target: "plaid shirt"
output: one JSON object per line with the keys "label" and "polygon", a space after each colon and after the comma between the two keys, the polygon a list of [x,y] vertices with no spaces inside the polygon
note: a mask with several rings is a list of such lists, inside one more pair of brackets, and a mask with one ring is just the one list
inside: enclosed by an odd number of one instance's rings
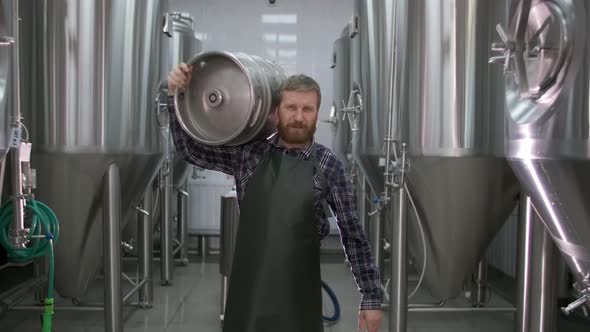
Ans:
{"label": "plaid shirt", "polygon": [[[348,174],[342,162],[338,160],[334,153],[321,144],[317,144],[317,160],[326,180],[327,190],[326,200],[336,215],[342,243],[355,280],[362,295],[360,309],[376,309],[381,307],[381,293],[379,272],[373,262],[369,243],[362,227],[358,221],[356,206],[356,197]],[[218,171],[234,176],[239,204],[241,204],[248,179],[254,174],[257,164],[270,149],[280,151],[284,154],[307,160],[310,156],[311,146],[304,150],[286,149],[278,145],[278,136],[275,135],[266,140],[261,140],[238,146],[209,146],[201,144],[190,137],[182,128],[176,117],[173,98],[169,97],[168,103],[170,114],[170,127],[178,156],[189,163],[202,168]],[[329,233],[330,225],[321,203],[321,188],[319,176],[314,174],[313,181],[315,200],[317,227],[321,238],[325,238]]]}

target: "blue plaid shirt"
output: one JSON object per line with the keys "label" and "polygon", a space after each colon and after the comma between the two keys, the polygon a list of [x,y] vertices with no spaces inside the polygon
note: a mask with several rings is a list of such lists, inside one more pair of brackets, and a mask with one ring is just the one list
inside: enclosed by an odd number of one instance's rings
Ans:
{"label": "blue plaid shirt", "polygon": [[[368,241],[365,233],[358,221],[355,192],[352,187],[349,175],[343,164],[332,151],[320,144],[316,144],[319,166],[325,177],[328,189],[326,199],[328,203],[336,215],[342,243],[355,280],[362,295],[360,309],[376,309],[381,307],[381,293],[379,272],[373,261]],[[311,146],[304,150],[288,149],[278,145],[278,139],[277,134],[266,140],[255,141],[245,145],[237,146],[208,146],[199,143],[185,133],[176,117],[173,98],[171,96],[168,101],[170,116],[170,127],[178,156],[189,163],[202,168],[218,171],[234,176],[239,204],[241,204],[248,179],[254,174],[258,162],[270,149],[280,151],[284,154],[307,160],[310,156]],[[319,176],[315,173],[313,180],[318,233],[323,240],[329,233],[330,225],[321,203],[321,186]]]}

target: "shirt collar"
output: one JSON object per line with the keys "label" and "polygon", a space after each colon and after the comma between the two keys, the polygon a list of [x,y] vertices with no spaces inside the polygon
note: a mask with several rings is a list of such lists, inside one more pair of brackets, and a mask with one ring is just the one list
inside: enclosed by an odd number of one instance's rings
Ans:
{"label": "shirt collar", "polygon": [[278,131],[276,131],[268,137],[267,140],[271,146],[271,147],[283,150],[289,152],[293,152],[297,155],[302,155],[304,159],[308,159],[311,155],[313,147],[315,143],[315,138],[312,138],[312,142],[309,146],[304,149],[287,149],[283,146],[279,144],[279,138]]}

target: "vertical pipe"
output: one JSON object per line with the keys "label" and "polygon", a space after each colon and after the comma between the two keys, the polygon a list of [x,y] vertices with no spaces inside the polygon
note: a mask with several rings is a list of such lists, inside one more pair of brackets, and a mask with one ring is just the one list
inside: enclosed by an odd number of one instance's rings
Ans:
{"label": "vertical pipe", "polygon": [[532,223],[531,221],[533,212],[530,203],[530,197],[522,195],[519,202],[518,245],[518,255],[517,259],[518,263],[517,278],[517,302],[516,300],[517,312],[515,321],[517,332],[529,332],[530,310],[530,295],[531,289],[530,285],[531,261],[531,231]]}
{"label": "vertical pipe", "polygon": [[370,228],[367,217],[366,208],[367,201],[365,180],[363,174],[357,169],[357,189],[358,193],[357,198],[358,208],[357,206],[358,212],[359,223],[363,226],[365,233],[369,232]]}
{"label": "vertical pipe", "polygon": [[482,307],[486,305],[488,297],[487,288],[487,269],[488,265],[487,260],[485,257],[478,263],[477,274],[476,286],[475,301],[475,307]]}
{"label": "vertical pipe", "polygon": [[152,307],[153,301],[153,244],[152,219],[154,214],[153,207],[153,192],[151,182],[143,196],[142,209],[148,213],[144,213],[138,212],[138,220],[139,224],[138,228],[139,242],[139,272],[143,280],[146,280],[142,288],[139,289],[139,302],[142,307],[147,308]]}
{"label": "vertical pipe", "polygon": [[516,328],[516,332],[552,332],[556,330],[557,284],[558,253],[549,235],[535,211],[530,198],[523,195],[520,201],[519,210],[519,240],[518,259],[519,263],[518,276],[518,282]]}
{"label": "vertical pipe", "polygon": [[187,266],[189,262],[188,257],[188,230],[187,203],[189,195],[187,189],[187,181],[185,181],[178,190],[177,195],[177,233],[178,239],[181,244],[179,252],[179,257],[183,265]]}
{"label": "vertical pipe", "polygon": [[[33,271],[35,279],[44,278],[47,274],[47,266],[46,257],[42,257],[35,260],[33,266],[34,264],[34,271]],[[44,303],[44,302],[47,297],[48,290],[46,286],[41,286],[36,289],[34,295],[34,302],[40,304]]]}
{"label": "vertical pipe", "polygon": [[528,332],[530,319],[530,296],[531,288],[530,284],[531,262],[531,252],[532,214],[534,213],[531,205],[529,196],[522,195],[518,204],[518,260],[516,303],[516,318],[515,320],[517,332]]}
{"label": "vertical pipe", "polygon": [[173,191],[172,168],[170,156],[169,154],[160,172],[160,184],[161,224],[160,234],[161,238],[160,244],[161,248],[161,285],[168,285],[172,282],[174,265],[172,234],[172,209]]}
{"label": "vertical pipe", "polygon": [[531,305],[531,332],[552,332],[556,331],[557,285],[558,275],[558,252],[551,237],[538,216],[535,211],[532,229],[533,237],[533,249],[531,252],[533,256],[532,262],[534,262],[533,266],[532,281],[531,286],[533,287]]}
{"label": "vertical pipe", "polygon": [[[20,141],[17,146],[11,148],[12,178],[12,191],[14,198],[13,204],[14,208],[13,223],[11,238],[13,247],[19,249],[25,248],[26,240],[26,236],[24,224],[24,201],[22,187],[23,183],[22,174],[22,167],[20,159]],[[12,128],[20,128],[21,115],[20,104],[20,60],[19,53],[20,33],[19,28],[20,24],[19,5],[19,1],[13,1],[11,6],[12,24],[12,32],[14,41],[12,45],[12,64],[11,68],[12,82],[11,86],[12,90]]]}
{"label": "vertical pipe", "polygon": [[108,168],[107,172],[104,178],[103,217],[104,256],[105,292],[105,332],[122,332],[122,301],[121,278],[121,192],[119,167],[115,164],[111,164]]}
{"label": "vertical pipe", "polygon": [[382,225],[383,215],[386,211],[384,209],[380,209],[378,204],[371,204],[371,206],[376,213],[370,216],[369,215],[370,227],[370,242],[372,251],[372,255],[377,269],[381,269],[382,265],[382,258],[383,246],[381,241],[382,237]]}
{"label": "vertical pipe", "polygon": [[408,295],[407,292],[407,244],[406,193],[402,186],[401,190],[397,190],[397,195],[394,202],[395,223],[393,227],[392,242],[392,252],[391,273],[390,294],[389,325],[389,332],[406,332],[407,310],[408,312],[407,299]]}

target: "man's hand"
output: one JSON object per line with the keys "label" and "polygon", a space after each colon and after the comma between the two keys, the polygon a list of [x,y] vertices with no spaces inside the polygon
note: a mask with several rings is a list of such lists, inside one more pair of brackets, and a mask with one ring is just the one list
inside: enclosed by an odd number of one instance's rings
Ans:
{"label": "man's hand", "polygon": [[188,66],[184,63],[180,63],[179,65],[172,70],[169,74],[167,79],[168,87],[168,95],[173,96],[177,88],[185,88],[187,84],[190,80],[192,71],[192,66]]}
{"label": "man's hand", "polygon": [[363,331],[372,332],[378,332],[380,328],[383,315],[383,310],[360,310],[359,313],[358,327],[360,332],[365,332]]}

